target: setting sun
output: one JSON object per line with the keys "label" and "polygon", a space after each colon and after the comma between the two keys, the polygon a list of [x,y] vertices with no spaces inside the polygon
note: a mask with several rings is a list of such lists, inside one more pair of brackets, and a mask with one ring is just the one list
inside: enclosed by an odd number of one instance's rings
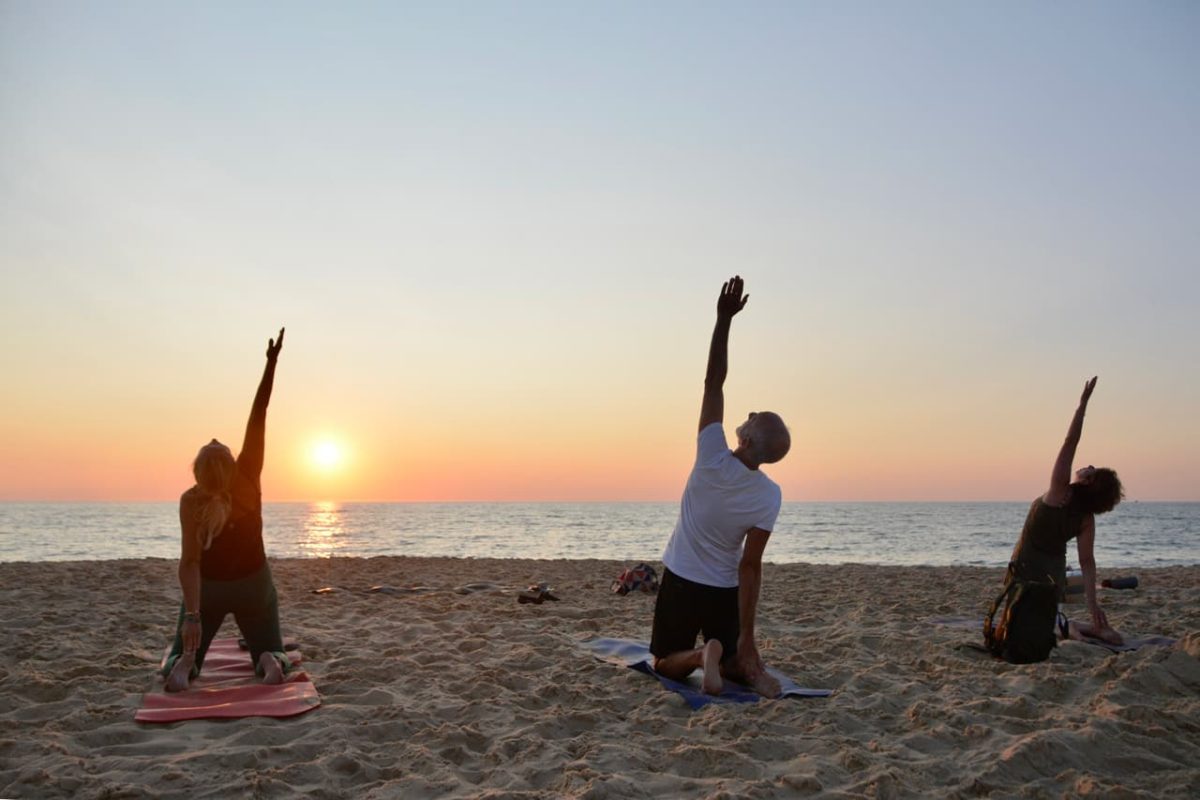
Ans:
{"label": "setting sun", "polygon": [[323,440],[316,443],[311,450],[310,457],[313,464],[323,470],[332,470],[337,468],[342,464],[344,457],[342,448],[335,442],[328,440]]}

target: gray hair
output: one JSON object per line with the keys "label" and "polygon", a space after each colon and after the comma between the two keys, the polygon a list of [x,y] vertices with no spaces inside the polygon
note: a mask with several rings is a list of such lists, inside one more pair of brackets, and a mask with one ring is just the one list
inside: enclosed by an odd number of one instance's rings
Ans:
{"label": "gray hair", "polygon": [[759,430],[766,435],[752,441],[751,447],[754,458],[760,463],[775,463],[783,459],[790,450],[791,442],[790,432],[780,416],[772,412],[761,412],[758,416]]}

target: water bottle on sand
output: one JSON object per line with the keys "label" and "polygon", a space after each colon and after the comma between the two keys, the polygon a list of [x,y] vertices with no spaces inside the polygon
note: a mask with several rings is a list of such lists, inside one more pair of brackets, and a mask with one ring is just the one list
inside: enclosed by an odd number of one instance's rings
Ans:
{"label": "water bottle on sand", "polygon": [[1123,577],[1106,579],[1102,580],[1101,586],[1105,588],[1118,589],[1135,589],[1138,585],[1138,578],[1135,576],[1127,576]]}

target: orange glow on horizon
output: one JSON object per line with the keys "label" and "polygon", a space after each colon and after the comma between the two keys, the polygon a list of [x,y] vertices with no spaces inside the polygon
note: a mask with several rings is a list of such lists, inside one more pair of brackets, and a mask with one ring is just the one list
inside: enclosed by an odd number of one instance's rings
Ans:
{"label": "orange glow on horizon", "polygon": [[[694,455],[695,393],[681,389],[651,401],[639,397],[581,408],[569,403],[550,409],[536,403],[505,402],[503,406],[438,408],[435,402],[394,411],[391,403],[350,393],[324,402],[316,421],[302,381],[290,383],[281,378],[269,425],[262,485],[265,501],[402,502],[509,501],[539,502],[678,501]],[[776,391],[772,395],[805,400],[779,409],[793,429],[793,450],[783,462],[763,468],[782,487],[785,501],[930,500],[1026,500],[1042,491],[1061,435],[1062,417],[1043,410],[1050,402],[995,404],[969,397],[981,421],[957,409],[961,398],[913,391],[876,408],[855,391],[847,400],[820,394]],[[214,434],[239,449],[245,411],[243,396],[207,406],[123,409],[115,406],[38,425],[31,411],[24,425],[11,424],[0,466],[0,501],[174,501],[192,484],[191,461],[198,447]],[[1078,455],[1079,463],[1107,464],[1119,470],[1133,500],[1194,500],[1194,449],[1168,449],[1161,426],[1121,419],[1122,397],[1095,408]],[[750,403],[731,394],[728,407],[746,408]]]}

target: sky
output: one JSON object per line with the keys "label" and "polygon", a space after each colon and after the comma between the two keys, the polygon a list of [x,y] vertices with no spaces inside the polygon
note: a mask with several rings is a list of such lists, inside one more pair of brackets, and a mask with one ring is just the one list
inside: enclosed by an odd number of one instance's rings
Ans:
{"label": "sky", "polygon": [[269,337],[288,327],[268,419],[265,500],[677,500],[691,466],[707,350],[722,281],[740,273],[751,299],[733,324],[725,409],[728,435],[749,411],[776,410],[792,428],[793,452],[767,470],[789,500],[1017,500],[1042,493],[1085,378],[1099,374],[1076,463],[1116,467],[1132,500],[1200,500],[1200,48],[1200,7],[1191,3],[583,3],[90,3],[0,0],[0,500],[171,500],[191,484],[190,459],[213,436],[238,447]]}

